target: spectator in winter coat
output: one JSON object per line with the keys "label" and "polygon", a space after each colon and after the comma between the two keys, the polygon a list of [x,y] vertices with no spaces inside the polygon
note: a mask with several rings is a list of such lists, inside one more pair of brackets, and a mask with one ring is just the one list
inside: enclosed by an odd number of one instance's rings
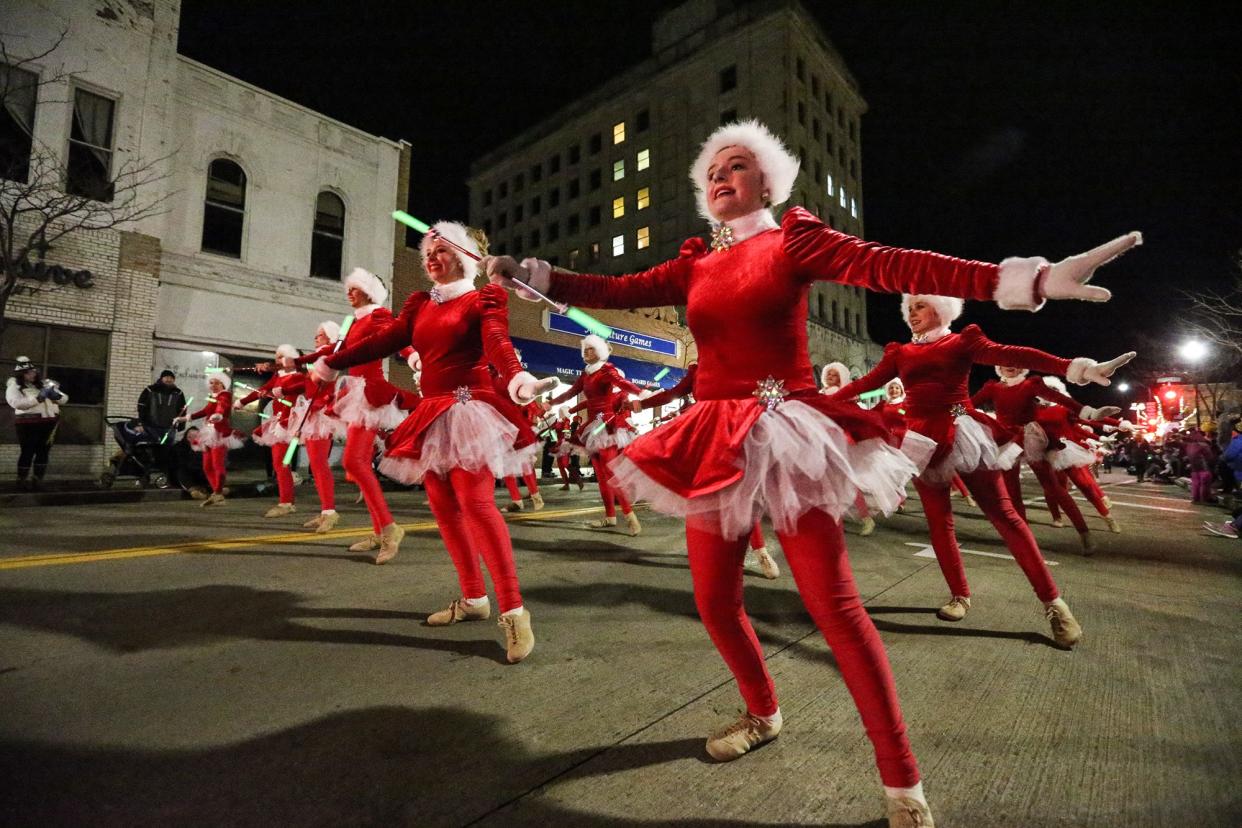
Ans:
{"label": "spectator in winter coat", "polygon": [[1196,430],[1189,435],[1183,444],[1183,455],[1190,478],[1190,489],[1193,503],[1212,503],[1211,484],[1214,455],[1211,445],[1202,431]]}

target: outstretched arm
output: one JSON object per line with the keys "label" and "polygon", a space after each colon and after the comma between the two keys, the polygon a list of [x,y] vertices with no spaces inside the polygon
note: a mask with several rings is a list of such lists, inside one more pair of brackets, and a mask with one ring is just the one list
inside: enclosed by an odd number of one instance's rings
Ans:
{"label": "outstretched arm", "polygon": [[895,343],[891,343],[885,347],[884,355],[880,361],[871,371],[847,384],[835,395],[842,400],[854,398],[863,393],[879,389],[898,375],[897,353],[899,346]]}

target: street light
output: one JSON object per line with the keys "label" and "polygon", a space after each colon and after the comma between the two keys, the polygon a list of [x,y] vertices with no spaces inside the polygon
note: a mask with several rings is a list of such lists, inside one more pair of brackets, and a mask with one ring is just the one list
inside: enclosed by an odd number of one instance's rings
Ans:
{"label": "street light", "polygon": [[1126,393],[1130,390],[1130,386],[1128,382],[1122,381],[1117,387],[1118,391],[1122,393]]}
{"label": "street light", "polygon": [[1188,340],[1179,347],[1179,355],[1184,359],[1190,362],[1198,362],[1207,356],[1208,348],[1206,344],[1198,340]]}

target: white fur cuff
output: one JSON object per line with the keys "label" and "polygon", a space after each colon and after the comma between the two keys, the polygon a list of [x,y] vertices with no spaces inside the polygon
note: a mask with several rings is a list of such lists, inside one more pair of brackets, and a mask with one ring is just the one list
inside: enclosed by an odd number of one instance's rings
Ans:
{"label": "white fur cuff", "polygon": [[312,364],[311,373],[319,380],[323,382],[332,382],[336,380],[339,372],[327,366],[324,358],[321,357]]}
{"label": "white fur cuff", "polygon": [[1035,281],[1041,267],[1050,264],[1044,257],[1010,257],[1001,262],[996,290],[993,297],[1000,308],[1007,310],[1019,310],[1038,311],[1046,301],[1041,298],[1037,304],[1033,304]]}
{"label": "white fur cuff", "polygon": [[1071,361],[1066,373],[1066,379],[1077,385],[1086,385],[1091,381],[1086,378],[1087,370],[1098,365],[1097,361],[1089,358],[1079,357]]}
{"label": "white fur cuff", "polygon": [[[550,281],[551,267],[550,263],[544,260],[532,258],[527,258],[520,263],[530,274],[529,285],[541,293],[547,295],[550,288]],[[523,290],[519,286],[517,294],[528,301],[541,301],[538,297],[531,293]]]}
{"label": "white fur cuff", "polygon": [[521,398],[518,393],[523,385],[536,383],[537,379],[531,374],[525,371],[520,371],[509,382],[507,388],[509,394],[512,401],[519,404],[529,403],[532,397]]}

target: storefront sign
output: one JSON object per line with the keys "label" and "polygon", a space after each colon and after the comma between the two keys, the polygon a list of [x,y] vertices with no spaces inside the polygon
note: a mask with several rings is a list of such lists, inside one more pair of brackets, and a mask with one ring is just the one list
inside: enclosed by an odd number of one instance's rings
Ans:
{"label": "storefront sign", "polygon": [[[87,290],[95,286],[93,273],[88,270],[72,270],[56,264],[50,265],[43,261],[22,261],[18,267],[18,278],[41,282],[51,282],[59,287],[71,285],[77,288]],[[33,285],[17,284],[13,295],[33,295],[41,289]]]}
{"label": "storefront sign", "polygon": [[[676,340],[659,338],[649,335],[614,327],[609,341],[612,343],[650,352],[675,357],[678,353]],[[562,314],[550,312],[548,330],[578,336],[584,336],[589,332],[583,327]]]}
{"label": "storefront sign", "polygon": [[[521,353],[521,361],[526,370],[542,375],[553,375],[568,383],[573,383],[584,370],[581,355],[576,349],[528,339],[514,338],[512,343]],[[654,377],[668,366],[642,360],[613,356],[608,361],[625,373],[627,379],[644,388],[658,389],[662,387],[671,387],[684,376],[684,369],[670,367],[659,382]]]}

